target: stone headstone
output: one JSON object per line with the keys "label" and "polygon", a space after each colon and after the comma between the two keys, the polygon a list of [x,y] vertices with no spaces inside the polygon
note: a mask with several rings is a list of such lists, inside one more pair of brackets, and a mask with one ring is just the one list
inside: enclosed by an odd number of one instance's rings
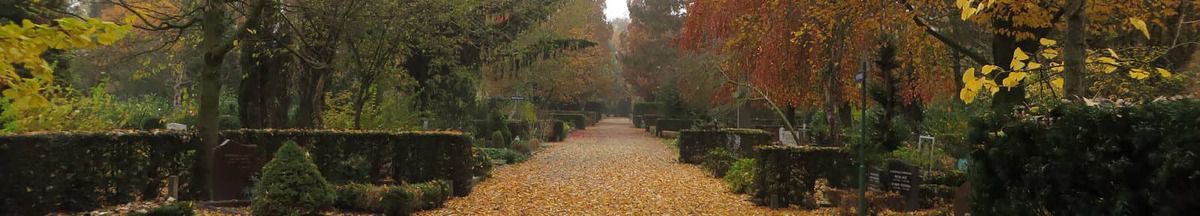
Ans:
{"label": "stone headstone", "polygon": [[920,199],[918,186],[921,184],[920,173],[920,168],[895,160],[889,160],[888,165],[886,183],[888,190],[897,192],[903,196],[905,201],[905,205],[904,211],[910,211],[920,209]]}
{"label": "stone headstone", "polygon": [[953,206],[954,216],[960,216],[969,215],[970,207],[970,196],[972,188],[970,183],[968,182],[963,184],[957,188],[954,195]]}
{"label": "stone headstone", "polygon": [[266,157],[259,155],[257,146],[238,143],[227,140],[214,150],[214,157],[216,161],[212,173],[214,180],[212,188],[212,199],[217,201],[226,200],[245,200],[250,198],[250,189],[252,185],[252,178],[261,168],[265,163]]}
{"label": "stone headstone", "polygon": [[188,128],[188,126],[183,124],[175,123],[169,123],[167,124],[166,125],[166,129],[171,130],[187,130]]}
{"label": "stone headstone", "polygon": [[870,172],[868,172],[867,183],[867,188],[873,190],[878,191],[886,189],[882,183],[883,182],[882,177],[885,175],[880,175],[886,173],[886,171],[878,168],[872,167]]}
{"label": "stone headstone", "polygon": [[778,132],[780,141],[783,145],[790,146],[798,146],[798,142],[797,141],[794,133],[785,129],[785,128],[781,127]]}

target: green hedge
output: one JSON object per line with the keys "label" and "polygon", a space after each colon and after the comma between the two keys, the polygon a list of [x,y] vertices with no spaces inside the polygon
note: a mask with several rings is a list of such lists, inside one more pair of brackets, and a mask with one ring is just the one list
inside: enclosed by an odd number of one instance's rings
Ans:
{"label": "green hedge", "polygon": [[337,200],[334,205],[339,209],[377,213],[383,213],[387,215],[409,215],[417,211],[434,209],[442,207],[453,190],[447,182],[441,180],[422,183],[396,186],[392,185],[350,184],[336,187]]}
{"label": "green hedge", "polygon": [[509,130],[511,135],[510,139],[516,137],[520,137],[521,140],[531,140],[531,134],[530,134],[532,126],[530,122],[517,120],[509,120],[505,122]]}
{"label": "green hedge", "polygon": [[584,130],[589,124],[590,120],[585,114],[573,113],[555,113],[551,115],[555,119],[563,121],[572,123],[576,129]]}
{"label": "green hedge", "polygon": [[[201,197],[203,189],[198,152],[200,142],[192,132],[174,132],[119,131],[79,133],[69,132],[27,134],[0,136],[0,172],[5,174],[0,180],[0,214],[40,215],[52,211],[83,211],[105,206],[161,197],[160,191],[169,175],[179,175],[181,199],[192,200]],[[294,130],[231,130],[221,132],[221,137],[243,144],[258,144],[258,156],[266,160],[285,140],[294,140],[308,150],[322,173],[329,181],[334,183],[371,182],[389,177],[403,182],[422,182],[442,179],[451,180],[457,197],[470,193],[472,165],[470,138],[459,132],[402,132],[380,131]],[[389,162],[392,166],[391,175],[381,171]]]}
{"label": "green hedge", "polygon": [[679,152],[679,161],[685,163],[697,163],[701,162],[702,157],[711,150],[717,148],[723,148],[732,152],[741,157],[752,157],[755,151],[754,146],[771,145],[771,136],[767,132],[755,129],[735,129],[707,130],[684,129],[680,131],[678,148]]}
{"label": "green hedge", "polygon": [[655,135],[662,136],[662,131],[679,131],[685,129],[690,129],[694,121],[690,119],[658,119],[655,124],[656,128]]}
{"label": "green hedge", "polygon": [[552,130],[551,130],[553,135],[550,141],[555,142],[564,141],[568,135],[566,126],[567,122],[560,120],[554,120],[553,123]]}
{"label": "green hedge", "polygon": [[423,182],[444,179],[451,180],[458,196],[464,196],[470,192],[471,166],[471,143],[468,137],[460,132],[440,131],[405,131],[401,132],[381,131],[302,130],[247,130],[225,131],[220,134],[224,138],[248,144],[258,144],[260,153],[273,152],[284,140],[293,140],[308,149],[321,171],[329,181],[336,184],[354,182],[376,182],[387,177],[381,171],[385,164],[390,163],[392,167],[391,179],[407,182]]}
{"label": "green hedge", "polygon": [[786,207],[793,204],[803,205],[813,203],[809,200],[814,189],[816,180],[820,178],[826,178],[830,186],[837,187],[844,187],[848,185],[854,174],[854,163],[849,152],[841,148],[833,147],[795,147],[774,145],[757,147],[758,153],[755,159],[758,166],[754,175],[754,181],[752,199],[756,204],[777,208]]}
{"label": "green hedge", "polygon": [[0,215],[42,215],[51,211],[81,211],[134,201],[138,198],[145,200],[166,196],[160,192],[170,175],[178,175],[180,180],[180,195],[185,199],[195,199],[201,196],[201,170],[193,163],[199,160],[198,146],[189,133],[171,132],[115,131],[108,132],[70,133],[42,133],[0,136],[0,183]]}
{"label": "green hedge", "polygon": [[643,120],[643,115],[637,114],[631,116],[631,120],[636,128],[645,128],[645,126]]}
{"label": "green hedge", "polygon": [[642,116],[643,121],[643,128],[648,132],[654,132],[650,130],[653,128],[651,127],[656,127],[657,125],[658,119],[665,117],[661,115],[651,114],[647,114]]}
{"label": "green hedge", "polygon": [[1015,120],[1005,123],[991,117],[983,117],[972,123],[975,129],[969,139],[983,146],[972,153],[973,161],[970,178],[973,189],[973,211],[980,215],[1015,215],[1036,212],[1057,215],[1193,215],[1200,203],[1200,150],[1200,101],[1186,100],[1153,103],[1126,107],[1092,107],[1075,104],[1060,106],[1042,118]]}
{"label": "green hedge", "polygon": [[661,111],[664,109],[664,105],[662,103],[652,102],[638,102],[633,104],[633,115],[657,114],[666,114]]}

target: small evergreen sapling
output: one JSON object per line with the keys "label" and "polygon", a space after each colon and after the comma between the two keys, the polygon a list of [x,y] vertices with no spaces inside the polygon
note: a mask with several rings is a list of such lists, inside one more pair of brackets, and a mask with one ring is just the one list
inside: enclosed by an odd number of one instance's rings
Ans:
{"label": "small evergreen sapling", "polygon": [[257,183],[252,208],[253,215],[264,215],[268,216],[281,215],[317,215],[324,210],[331,209],[335,199],[334,187],[326,181],[306,151],[292,141],[288,141],[275,153],[274,158],[264,166],[261,179]]}

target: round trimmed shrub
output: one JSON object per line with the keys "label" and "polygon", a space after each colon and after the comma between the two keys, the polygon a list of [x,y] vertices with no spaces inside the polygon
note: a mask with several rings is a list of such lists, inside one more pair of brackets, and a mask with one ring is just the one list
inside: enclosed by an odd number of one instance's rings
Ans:
{"label": "round trimmed shrub", "polygon": [[500,131],[497,131],[493,132],[491,137],[492,147],[497,148],[507,148],[507,137]]}
{"label": "round trimmed shrub", "polygon": [[288,141],[276,152],[273,159],[264,166],[261,179],[256,183],[254,199],[251,208],[253,215],[263,215],[267,216],[282,215],[319,215],[321,211],[330,209],[335,201],[335,194],[333,186],[326,181],[306,151],[292,141]]}

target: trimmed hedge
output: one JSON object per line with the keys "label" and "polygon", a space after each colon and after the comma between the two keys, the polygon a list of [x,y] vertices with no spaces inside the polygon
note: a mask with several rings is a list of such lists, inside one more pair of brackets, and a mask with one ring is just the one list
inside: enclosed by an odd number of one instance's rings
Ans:
{"label": "trimmed hedge", "polygon": [[551,114],[553,118],[559,120],[572,123],[576,129],[584,130],[589,124],[590,120],[588,118],[585,114],[571,113],[555,113]]}
{"label": "trimmed hedge", "polygon": [[552,130],[553,135],[550,141],[556,142],[563,141],[566,139],[567,135],[566,122],[561,120],[554,120],[551,132]]}
{"label": "trimmed hedge", "polygon": [[804,205],[812,203],[810,194],[814,191],[816,179],[825,178],[832,187],[847,187],[855,172],[854,162],[849,151],[836,147],[796,147],[775,145],[757,147],[758,153],[756,157],[757,166],[752,195],[752,199],[756,204],[768,206],[774,208],[782,208],[794,204]]}
{"label": "trimmed hedge", "polygon": [[970,137],[973,142],[982,144],[981,148],[974,151],[970,179],[973,190],[973,212],[980,215],[1015,215],[1039,212],[1055,215],[1184,215],[1195,214],[1200,206],[1200,146],[1200,100],[1183,100],[1151,103],[1126,107],[1093,107],[1077,104],[1069,104],[1055,108],[1043,118],[1013,120],[1005,123],[986,116],[972,123],[975,129]]}
{"label": "trimmed hedge", "polygon": [[417,211],[441,208],[448,199],[453,190],[448,182],[439,180],[416,184],[402,185],[397,186],[391,185],[351,184],[336,187],[337,200],[334,205],[338,208],[346,210],[363,211],[374,213],[383,213],[387,215],[410,215]]}
{"label": "trimmed hedge", "polygon": [[38,133],[4,136],[0,136],[0,190],[0,215],[43,215],[51,211],[82,211],[135,201],[139,198],[147,200],[165,196],[161,191],[170,175],[179,175],[181,199],[195,199],[201,197],[202,171],[194,162],[200,160],[198,142],[193,142],[191,133],[155,131],[112,131],[114,132],[63,133]]}
{"label": "trimmed hedge", "polygon": [[[0,172],[5,174],[0,180],[0,215],[40,215],[52,211],[84,211],[100,207],[166,196],[160,192],[170,175],[179,175],[181,199],[194,200],[202,197],[204,189],[199,150],[200,141],[193,132],[141,131],[114,131],[110,132],[71,132],[37,133],[0,136]],[[472,173],[471,143],[468,137],[459,132],[411,132],[312,130],[231,130],[221,132],[221,137],[243,144],[258,144],[258,156],[266,161],[285,140],[293,140],[308,150],[323,175],[332,183],[373,182],[387,177],[406,182],[421,182],[442,179],[451,180],[457,196],[465,196],[470,192]],[[382,169],[389,163],[393,166],[391,171]]]}
{"label": "trimmed hedge", "polygon": [[643,121],[644,119],[644,124],[643,126],[646,132],[654,132],[650,129],[657,126],[658,119],[663,118],[664,116],[653,114],[647,114],[642,116]]}
{"label": "trimmed hedge", "polygon": [[694,121],[690,119],[658,119],[656,124],[656,128],[655,135],[662,136],[663,131],[679,131],[685,129],[690,129]]}
{"label": "trimmed hedge", "polygon": [[637,114],[631,116],[631,120],[636,128],[643,128],[647,127],[644,125],[643,119],[643,115]]}
{"label": "trimmed hedge", "polygon": [[[253,130],[247,129],[221,132],[222,138],[247,143],[258,144],[260,153],[264,151],[274,151],[283,140],[293,140],[309,150],[314,160],[327,179],[336,184],[354,182],[377,182],[389,176],[393,179],[406,182],[423,182],[444,179],[451,180],[458,196],[466,196],[470,191],[472,175],[471,141],[462,132],[440,131],[411,131],[405,132],[371,131],[309,130]],[[382,167],[389,162],[392,167],[390,175],[386,175]]]}
{"label": "trimmed hedge", "polygon": [[633,115],[657,114],[666,114],[661,111],[664,109],[664,105],[662,103],[652,102],[638,102],[633,104]]}
{"label": "trimmed hedge", "polygon": [[764,131],[753,129],[734,129],[706,130],[686,129],[680,131],[679,140],[679,161],[685,163],[699,163],[704,155],[709,151],[716,148],[723,148],[732,152],[741,157],[752,157],[755,151],[754,146],[772,145],[770,134]]}
{"label": "trimmed hedge", "polygon": [[511,135],[510,139],[517,137],[520,137],[521,140],[527,141],[532,139],[530,133],[532,126],[529,122],[525,121],[513,120],[509,120],[505,122],[509,130]]}

